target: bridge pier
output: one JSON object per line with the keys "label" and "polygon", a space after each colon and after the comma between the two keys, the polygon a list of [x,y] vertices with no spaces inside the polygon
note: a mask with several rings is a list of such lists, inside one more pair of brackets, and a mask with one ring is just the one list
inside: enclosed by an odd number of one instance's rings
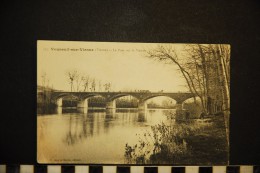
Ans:
{"label": "bridge pier", "polygon": [[183,104],[181,103],[176,103],[176,120],[184,120],[185,117],[183,108]]}
{"label": "bridge pier", "polygon": [[62,98],[58,98],[56,101],[56,105],[59,107],[62,107]]}
{"label": "bridge pier", "polygon": [[88,111],[88,107],[78,107],[77,110],[81,113],[86,114]]}
{"label": "bridge pier", "polygon": [[62,107],[58,106],[56,109],[57,114],[60,115],[62,114]]}
{"label": "bridge pier", "polygon": [[88,108],[88,99],[84,99],[84,100],[78,102],[77,107],[80,108]]}
{"label": "bridge pier", "polygon": [[146,110],[147,109],[147,105],[145,101],[139,101],[138,105],[138,109],[141,110]]}
{"label": "bridge pier", "polygon": [[116,109],[116,102],[117,101],[114,100],[106,102],[106,109]]}

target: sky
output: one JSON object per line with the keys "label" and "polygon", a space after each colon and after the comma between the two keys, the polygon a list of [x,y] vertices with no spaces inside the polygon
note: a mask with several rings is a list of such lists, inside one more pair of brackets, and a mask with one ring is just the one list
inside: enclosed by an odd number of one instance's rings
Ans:
{"label": "sky", "polygon": [[[83,42],[61,41],[37,41],[37,84],[42,85],[42,76],[45,72],[47,78],[49,79],[49,86],[53,86],[54,89],[69,91],[70,87],[68,76],[65,74],[69,71],[76,70],[83,75],[87,75],[104,84],[110,82],[112,83],[112,91],[141,90],[148,90],[155,92],[163,90],[165,92],[187,92],[186,82],[174,64],[166,64],[148,58],[145,51],[156,47],[159,44],[153,43],[128,43],[106,42]],[[177,50],[181,50],[183,45],[179,44],[172,44]]]}

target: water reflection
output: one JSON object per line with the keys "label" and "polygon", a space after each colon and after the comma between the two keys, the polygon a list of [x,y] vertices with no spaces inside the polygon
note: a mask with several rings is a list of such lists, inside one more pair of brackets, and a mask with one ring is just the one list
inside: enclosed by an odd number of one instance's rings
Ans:
{"label": "water reflection", "polygon": [[[124,163],[124,148],[126,143],[132,143],[134,144],[138,142],[138,137],[135,135],[141,133],[146,130],[150,130],[151,125],[154,125],[167,120],[166,114],[169,114],[169,111],[163,110],[150,110],[138,111],[138,109],[88,109],[88,110],[72,108],[68,109],[62,109],[58,108],[55,113],[51,113],[43,116],[38,115],[38,153],[50,158],[60,159],[75,158],[80,159],[84,163]],[[112,150],[114,154],[110,154]]]}
{"label": "water reflection", "polygon": [[115,117],[116,111],[116,109],[106,109],[106,118],[111,118]]}
{"label": "water reflection", "polygon": [[137,122],[146,122],[146,116],[145,118],[146,111],[142,110],[143,111],[139,111],[138,114]]}
{"label": "water reflection", "polygon": [[76,120],[75,127],[76,125],[75,129],[72,129],[72,125],[73,127],[74,123],[72,123],[72,116],[70,116],[69,121],[69,129],[66,136],[65,141],[68,145],[72,145],[76,143],[75,142],[78,140],[77,129],[78,122]]}

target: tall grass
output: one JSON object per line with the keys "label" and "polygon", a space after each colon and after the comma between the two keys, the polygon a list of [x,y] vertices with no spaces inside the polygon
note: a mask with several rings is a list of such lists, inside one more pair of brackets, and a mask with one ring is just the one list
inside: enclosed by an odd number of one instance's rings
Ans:
{"label": "tall grass", "polygon": [[195,119],[180,123],[172,121],[167,121],[167,123],[162,123],[152,126],[151,129],[142,134],[138,134],[139,139],[138,143],[132,146],[128,144],[125,145],[125,163],[132,164],[223,164],[227,163],[228,157],[228,148],[225,133],[224,122],[222,116],[218,116],[205,119]]}
{"label": "tall grass", "polygon": [[139,134],[139,143],[133,146],[126,144],[125,149],[125,159],[126,163],[145,164],[169,163],[175,163],[180,158],[185,155],[186,156],[191,154],[191,148],[186,140],[187,137],[194,134],[203,129],[202,125],[196,121],[181,123],[175,123],[173,122],[167,125],[168,124],[163,123],[152,126],[150,131],[147,131],[143,134]]}

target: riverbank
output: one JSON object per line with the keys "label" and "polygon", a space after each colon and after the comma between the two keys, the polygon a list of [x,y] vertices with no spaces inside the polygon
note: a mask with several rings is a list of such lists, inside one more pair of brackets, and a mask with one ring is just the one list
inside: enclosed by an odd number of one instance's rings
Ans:
{"label": "riverbank", "polygon": [[146,164],[154,164],[161,163],[159,164],[192,165],[221,165],[228,164],[228,156],[229,150],[226,136],[224,118],[223,116],[214,116],[203,119],[194,119],[186,121],[179,123],[166,124],[162,123],[152,127],[152,134],[148,134],[152,142],[147,142],[146,138],[147,134],[140,135],[141,142],[134,146],[126,146],[126,150],[125,155],[129,163]]}
{"label": "riverbank", "polygon": [[199,126],[201,126],[198,130],[185,138],[185,139],[187,143],[190,147],[190,153],[186,158],[185,156],[176,161],[176,164],[188,163],[192,165],[196,164],[197,165],[223,165],[228,164],[229,147],[226,138],[226,136],[224,118],[223,116],[214,116],[209,118],[201,120],[195,120],[195,124]]}

